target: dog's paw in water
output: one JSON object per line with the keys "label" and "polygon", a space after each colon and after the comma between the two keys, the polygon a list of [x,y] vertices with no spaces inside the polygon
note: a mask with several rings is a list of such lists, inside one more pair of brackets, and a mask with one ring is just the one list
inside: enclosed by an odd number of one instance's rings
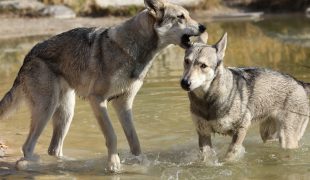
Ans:
{"label": "dog's paw in water", "polygon": [[39,160],[40,157],[38,155],[34,155],[30,158],[24,158],[24,157],[20,159],[16,162],[15,166],[17,170],[28,170],[32,168]]}
{"label": "dog's paw in water", "polygon": [[127,165],[134,164],[144,165],[148,166],[151,162],[150,162],[145,154],[141,154],[137,156],[135,155],[129,154],[129,155],[125,157],[122,161],[123,164],[129,164]]}
{"label": "dog's paw in water", "polygon": [[198,154],[200,155],[198,156],[200,160],[204,163],[208,165],[218,165],[219,163],[218,164],[218,159],[216,151],[212,148],[208,147],[204,147],[202,151]]}
{"label": "dog's paw in water", "polygon": [[121,170],[121,166],[120,159],[118,155],[119,154],[113,154],[109,159],[107,170],[110,172],[116,173],[120,171]]}
{"label": "dog's paw in water", "polygon": [[225,156],[224,161],[229,162],[237,161],[242,158],[245,152],[245,148],[241,145],[236,145],[231,147],[230,147],[228,151]]}

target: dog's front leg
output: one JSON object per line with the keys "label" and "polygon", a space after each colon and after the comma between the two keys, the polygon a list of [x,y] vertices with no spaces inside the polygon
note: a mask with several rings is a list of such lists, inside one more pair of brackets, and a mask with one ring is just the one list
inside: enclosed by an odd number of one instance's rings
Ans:
{"label": "dog's front leg", "polygon": [[227,152],[224,160],[227,161],[233,161],[237,160],[242,156],[244,151],[244,146],[243,148],[242,144],[245,138],[247,131],[248,128],[242,127],[240,128],[239,128],[237,132],[233,135],[232,140],[232,141]]}
{"label": "dog's front leg", "polygon": [[140,155],[141,154],[141,150],[139,141],[134,125],[132,111],[132,107],[134,96],[135,95],[130,94],[126,94],[121,96],[120,96],[112,101],[112,103],[115,109],[120,121],[125,134],[132,154],[136,156]]}
{"label": "dog's front leg", "polygon": [[200,159],[204,162],[213,164],[214,163],[217,161],[217,157],[216,153],[212,147],[211,137],[211,133],[205,134],[206,133],[202,134],[198,132],[200,131],[197,131],[198,135],[198,140],[200,151],[201,158]]}
{"label": "dog's front leg", "polygon": [[200,152],[200,160],[201,158],[204,162],[208,162],[212,161],[217,160],[216,153],[213,149],[212,146],[211,138],[212,130],[208,122],[204,119],[192,113],[192,119],[196,127],[196,129],[198,136],[198,141]]}
{"label": "dog's front leg", "polygon": [[107,110],[107,100],[99,96],[98,96],[93,95],[89,97],[90,103],[98,122],[100,126],[101,130],[104,135],[106,140],[106,144],[108,151],[108,170],[114,172],[119,171],[120,169],[120,160],[117,151],[117,138],[110,120]]}
{"label": "dog's front leg", "polygon": [[211,134],[205,135],[198,132],[198,140],[200,151],[203,153],[207,153],[211,148],[212,150]]}

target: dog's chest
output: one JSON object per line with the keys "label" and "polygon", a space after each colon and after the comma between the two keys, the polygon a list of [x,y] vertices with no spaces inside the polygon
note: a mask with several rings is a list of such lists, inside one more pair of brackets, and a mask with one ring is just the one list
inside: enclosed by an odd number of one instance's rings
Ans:
{"label": "dog's chest", "polygon": [[116,96],[124,94],[127,94],[138,91],[140,88],[143,82],[142,80],[129,77],[129,76],[124,73],[122,73],[120,74],[114,75],[111,79],[110,87],[109,88],[108,92],[108,96]]}
{"label": "dog's chest", "polygon": [[210,131],[213,133],[217,133],[221,134],[230,135],[235,131],[236,127],[235,127],[233,119],[232,119],[228,117],[224,117],[225,118],[223,118],[210,121],[205,120],[207,119],[201,118],[194,120],[194,122],[198,131],[202,133],[210,133]]}

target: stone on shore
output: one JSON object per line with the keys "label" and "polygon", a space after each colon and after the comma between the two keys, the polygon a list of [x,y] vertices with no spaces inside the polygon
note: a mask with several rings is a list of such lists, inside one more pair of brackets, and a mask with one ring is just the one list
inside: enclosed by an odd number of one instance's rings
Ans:
{"label": "stone on shore", "polygon": [[[144,1],[142,0],[106,0],[95,0],[96,5],[97,5],[102,8],[105,8],[113,6],[115,7],[122,6],[133,6],[131,5],[138,6],[144,6]],[[203,0],[169,0],[169,2],[177,4],[184,6],[191,7],[195,7],[199,5]]]}
{"label": "stone on shore", "polygon": [[43,16],[49,16],[57,18],[65,19],[70,18],[74,18],[76,17],[76,13],[71,9],[63,5],[50,5],[48,6],[47,6],[41,11]]}

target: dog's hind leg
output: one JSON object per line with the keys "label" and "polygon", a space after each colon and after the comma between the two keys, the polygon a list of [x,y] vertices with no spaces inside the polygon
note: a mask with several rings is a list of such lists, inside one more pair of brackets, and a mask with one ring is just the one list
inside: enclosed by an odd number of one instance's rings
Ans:
{"label": "dog's hind leg", "polygon": [[291,112],[287,112],[289,113],[286,113],[285,117],[282,121],[280,126],[279,135],[279,139],[281,147],[285,149],[295,149],[299,147],[298,143],[300,135],[300,123],[304,122],[303,121],[303,118],[299,115]]}
{"label": "dog's hind leg", "polygon": [[304,120],[300,125],[300,128],[298,137],[298,141],[301,139],[307,127],[309,121],[309,117],[303,117],[303,121]]}
{"label": "dog's hind leg", "polygon": [[294,149],[299,147],[299,141],[305,131],[309,118],[309,102],[307,94],[305,92],[303,87],[299,86],[297,86],[287,97],[283,107],[284,107],[282,111],[278,114],[281,124],[280,123],[279,140],[282,148],[287,149]]}
{"label": "dog's hind leg", "polygon": [[74,114],[75,98],[75,93],[73,89],[71,89],[67,84],[66,87],[62,87],[62,89],[59,96],[59,105],[56,110],[53,116],[53,134],[51,142],[48,150],[48,154],[51,155],[59,157],[63,155],[62,150],[64,140],[66,135],[68,131]]}
{"label": "dog's hind leg", "polygon": [[28,137],[22,148],[24,156],[21,160],[17,162],[17,168],[21,169],[25,168],[23,161],[33,160],[33,152],[37,141],[44,128],[48,121],[52,116],[55,111],[58,102],[59,94],[59,85],[58,81],[57,76],[52,73],[43,61],[37,61],[33,60],[31,63],[30,61],[28,67],[32,70],[25,72],[24,77],[24,89],[29,105],[30,103],[31,117],[31,124]]}
{"label": "dog's hind leg", "polygon": [[268,141],[270,141],[277,140],[279,135],[278,134],[278,124],[276,120],[271,118],[269,118],[260,123],[259,129],[261,137],[264,143]]}
{"label": "dog's hind leg", "polygon": [[117,138],[108,114],[107,109],[107,100],[100,96],[92,95],[91,94],[88,98],[90,102],[92,108],[99,124],[102,132],[104,135],[106,140],[106,144],[108,151],[108,170],[114,172],[119,171],[120,169],[120,160],[117,151]]}
{"label": "dog's hind leg", "polygon": [[33,107],[31,112],[32,116],[32,120],[31,122],[29,134],[26,141],[23,146],[23,152],[25,159],[31,159],[35,145],[46,124],[51,117],[55,110],[55,102],[53,102],[50,98],[47,102],[45,98],[45,103],[38,106]]}

